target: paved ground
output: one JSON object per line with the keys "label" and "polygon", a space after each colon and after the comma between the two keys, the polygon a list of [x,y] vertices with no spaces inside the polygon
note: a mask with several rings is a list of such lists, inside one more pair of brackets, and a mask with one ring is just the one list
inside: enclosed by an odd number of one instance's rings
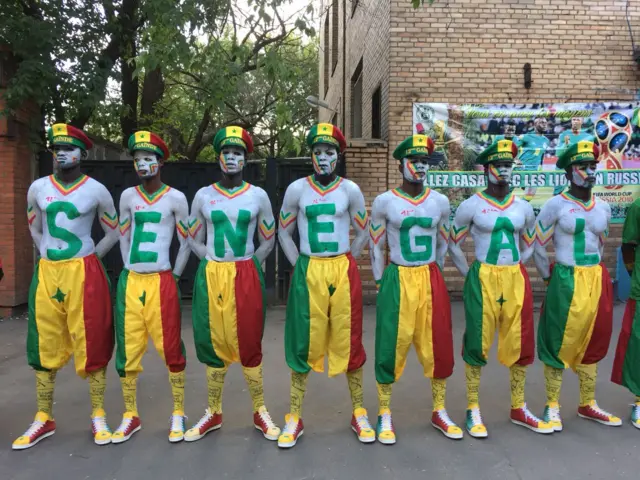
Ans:
{"label": "paved ground", "polygon": [[[26,429],[35,412],[34,378],[25,360],[26,321],[13,319],[0,324],[0,478],[22,480],[48,477],[54,479],[239,479],[255,477],[267,479],[403,479],[446,478],[457,479],[512,479],[637,478],[640,453],[640,432],[627,423],[631,394],[609,381],[613,353],[624,306],[616,306],[614,336],[608,358],[601,363],[597,394],[602,406],[625,418],[621,428],[604,427],[578,418],[575,414],[578,392],[576,376],[567,371],[562,395],[565,431],[545,438],[508,422],[509,398],[508,371],[494,362],[484,371],[481,392],[482,411],[491,436],[482,442],[467,436],[460,442],[448,440],[430,426],[431,392],[412,353],[406,373],[395,389],[392,403],[399,442],[393,447],[360,444],[349,429],[350,405],[346,379],[312,375],[304,411],[306,432],[294,450],[281,451],[251,427],[250,401],[239,366],[232,367],[227,378],[224,400],[225,426],[196,443],[171,445],[166,439],[171,403],[166,372],[155,351],[147,355],[139,387],[139,405],[144,429],[125,445],[93,446],[89,431],[89,406],[87,385],[75,376],[70,366],[60,373],[56,393],[57,434],[29,451],[11,452],[11,441]],[[283,344],[284,309],[273,309],[269,312],[264,342],[267,405],[280,424],[287,410],[289,379],[284,361]],[[195,359],[190,322],[185,322],[184,337],[188,352],[186,409],[192,425],[204,411],[206,400],[204,369]],[[374,309],[366,308],[365,345],[371,357],[365,368],[366,407],[375,415],[377,405],[373,372]],[[463,422],[465,405],[464,371],[461,359],[456,356],[457,366],[448,388],[448,409],[454,421]],[[544,385],[541,365],[537,362],[530,370],[527,385],[527,398],[532,409],[540,414],[544,404]],[[122,409],[118,378],[111,363],[108,377],[107,408],[112,429],[118,426]],[[463,319],[461,304],[454,305],[456,353],[460,351]]]}

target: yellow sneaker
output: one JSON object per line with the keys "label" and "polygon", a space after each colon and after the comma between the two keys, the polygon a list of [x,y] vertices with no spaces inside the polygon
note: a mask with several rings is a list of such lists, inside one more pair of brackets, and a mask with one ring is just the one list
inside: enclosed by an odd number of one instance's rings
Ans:
{"label": "yellow sneaker", "polygon": [[56,424],[54,420],[47,414],[43,412],[38,412],[35,417],[34,421],[26,432],[15,440],[12,445],[12,450],[20,450],[29,448],[35,445],[42,440],[55,434]]}
{"label": "yellow sneaker", "polygon": [[391,445],[396,443],[396,436],[391,414],[391,411],[388,409],[384,409],[379,412],[376,430],[377,437],[379,442],[386,445]]}
{"label": "yellow sneaker", "polygon": [[369,422],[366,409],[362,408],[357,408],[353,413],[351,423],[352,430],[356,433],[360,442],[367,443],[375,442],[376,438],[375,432]]}
{"label": "yellow sneaker", "polygon": [[595,400],[593,400],[588,404],[583,406],[579,406],[578,411],[578,415],[579,417],[595,421],[604,425],[613,426],[621,426],[622,422],[620,418],[600,408]]}
{"label": "yellow sneaker", "polygon": [[169,442],[174,443],[180,442],[184,439],[185,429],[185,420],[186,418],[183,411],[173,411],[170,421]]}
{"label": "yellow sneaker", "polygon": [[283,448],[290,448],[296,445],[298,439],[304,432],[304,426],[301,418],[298,415],[290,414],[285,415],[285,425],[278,439],[278,447]]}
{"label": "yellow sneaker", "polygon": [[120,425],[112,435],[111,440],[114,444],[122,443],[130,439],[133,434],[137,432],[141,429],[141,423],[139,417],[133,412],[125,412],[122,421]]}
{"label": "yellow sneaker", "polygon": [[551,402],[546,405],[543,416],[543,420],[551,425],[554,430],[555,431],[559,432],[563,430],[563,425],[562,420],[560,414],[560,405],[556,402]]}
{"label": "yellow sneaker", "polygon": [[106,412],[102,409],[97,409],[91,417],[92,421],[92,431],[94,436],[94,440],[95,444],[100,445],[105,445],[111,443],[112,438],[112,434],[106,420]]}
{"label": "yellow sneaker", "polygon": [[484,438],[488,437],[488,432],[485,425],[484,425],[478,405],[472,405],[467,409],[466,428],[468,432],[472,437],[477,438]]}
{"label": "yellow sneaker", "polygon": [[451,439],[463,439],[463,432],[449,417],[445,409],[440,409],[432,413],[432,426],[443,433],[447,437]]}
{"label": "yellow sneaker", "polygon": [[631,405],[632,406],[631,415],[631,422],[634,427],[640,429],[640,403],[636,403]]}
{"label": "yellow sneaker", "polygon": [[254,412],[254,427],[258,430],[260,430],[265,438],[273,441],[278,440],[281,432],[280,428],[274,423],[270,415],[265,406],[261,406],[257,412]]}

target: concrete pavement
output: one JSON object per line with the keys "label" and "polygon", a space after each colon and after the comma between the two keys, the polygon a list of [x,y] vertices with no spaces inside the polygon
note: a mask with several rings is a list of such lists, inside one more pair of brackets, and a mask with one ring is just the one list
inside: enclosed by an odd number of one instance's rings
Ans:
{"label": "concrete pavement", "polygon": [[[510,404],[508,370],[495,362],[495,344],[490,365],[483,372],[480,400],[490,438],[478,441],[467,435],[460,442],[449,440],[430,426],[431,394],[414,354],[410,354],[408,366],[401,381],[395,385],[392,406],[399,443],[390,447],[379,444],[361,445],[349,428],[351,410],[346,378],[311,374],[304,410],[305,434],[293,449],[283,452],[253,429],[249,395],[239,365],[230,368],[224,391],[224,427],[197,442],[172,445],[167,440],[168,421],[172,405],[166,370],[151,344],[140,379],[138,404],[144,429],[123,445],[94,446],[90,433],[88,386],[74,374],[71,364],[59,373],[55,397],[56,434],[28,451],[11,452],[11,442],[27,428],[35,412],[34,376],[25,361],[26,320],[14,319],[0,323],[0,480],[23,480],[40,478],[75,479],[245,479],[253,478],[289,480],[362,479],[517,479],[638,478],[640,451],[640,432],[628,423],[632,394],[608,381],[624,306],[615,306],[614,337],[607,358],[601,363],[596,394],[601,406],[623,418],[623,427],[607,427],[577,418],[578,386],[576,375],[566,371],[561,400],[565,431],[548,436],[538,435],[508,422]],[[288,408],[289,378],[283,351],[284,308],[269,309],[264,340],[265,399],[273,417],[281,427]],[[197,421],[207,407],[204,368],[195,357],[189,311],[185,309],[183,333],[188,355],[186,398],[188,427]],[[447,405],[451,418],[463,427],[466,406],[463,363],[459,355],[463,328],[463,307],[457,302],[453,308],[456,367],[448,386]],[[364,341],[369,358],[365,367],[365,402],[374,425],[377,403],[373,369],[375,309],[365,307]],[[112,430],[119,426],[123,405],[113,359],[108,369],[107,414]],[[544,380],[541,364],[537,361],[528,373],[527,397],[530,408],[540,415],[544,405]]]}

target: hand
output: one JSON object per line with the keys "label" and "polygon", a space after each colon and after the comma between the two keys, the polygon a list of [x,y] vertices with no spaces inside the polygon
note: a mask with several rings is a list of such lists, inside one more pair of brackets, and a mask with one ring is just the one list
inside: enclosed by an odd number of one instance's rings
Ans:
{"label": "hand", "polygon": [[548,287],[550,281],[550,277],[548,278],[543,279],[546,287]]}

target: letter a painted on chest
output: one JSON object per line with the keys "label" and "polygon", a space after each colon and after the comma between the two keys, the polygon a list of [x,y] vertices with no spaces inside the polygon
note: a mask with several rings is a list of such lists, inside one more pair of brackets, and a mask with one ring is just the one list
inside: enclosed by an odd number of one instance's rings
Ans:
{"label": "letter a painted on chest", "polygon": [[486,259],[486,263],[490,264],[497,265],[499,256],[502,250],[511,250],[513,261],[515,262],[519,261],[519,253],[518,248],[515,242],[514,233],[515,229],[509,218],[505,217],[499,217],[496,221],[491,236],[491,240],[489,250]]}

